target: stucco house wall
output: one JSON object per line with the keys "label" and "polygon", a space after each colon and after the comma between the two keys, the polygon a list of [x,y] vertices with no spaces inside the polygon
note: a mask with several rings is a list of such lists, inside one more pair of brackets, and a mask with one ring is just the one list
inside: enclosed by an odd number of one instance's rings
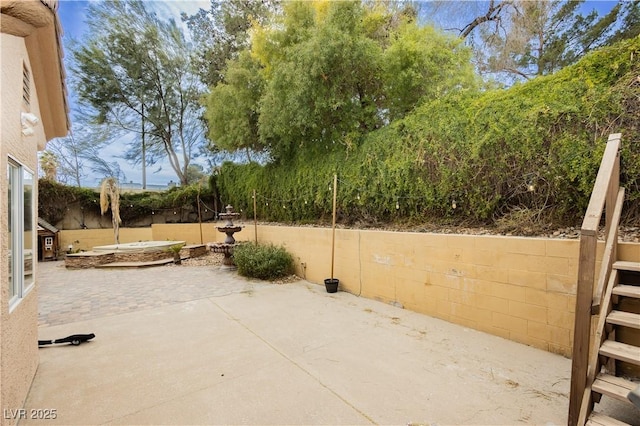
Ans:
{"label": "stucco house wall", "polygon": [[[8,167],[10,160],[34,174],[33,190],[37,195],[37,152],[46,146],[46,142],[54,137],[67,135],[69,126],[60,45],[60,29],[56,13],[57,1],[12,1],[0,0],[0,7],[0,93],[1,122],[0,131],[0,249],[0,280],[2,284],[0,295],[0,405],[4,413],[0,420],[1,424],[15,424],[20,418],[19,414],[38,366],[37,327],[38,294],[37,281],[24,292],[18,300],[11,301],[9,296]],[[23,134],[22,115],[25,111],[38,117],[38,123],[32,126],[33,134]],[[34,238],[24,247],[33,251],[33,277],[37,271],[37,253]],[[31,212],[34,221],[37,216],[37,197],[33,197]],[[30,100],[26,107],[23,101],[23,90],[27,86]],[[25,68],[29,71],[26,83],[23,74]],[[26,233],[26,239],[30,238],[31,233]]]}

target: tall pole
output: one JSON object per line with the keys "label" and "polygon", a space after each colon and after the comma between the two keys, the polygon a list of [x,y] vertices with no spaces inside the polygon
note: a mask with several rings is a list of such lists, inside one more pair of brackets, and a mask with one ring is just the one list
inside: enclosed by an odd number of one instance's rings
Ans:
{"label": "tall pole", "polygon": [[257,215],[256,204],[257,206],[256,197],[256,191],[254,188],[253,193],[253,203],[254,223],[254,227],[255,241],[256,245],[258,243],[257,228]]}
{"label": "tall pole", "polygon": [[145,134],[145,124],[144,105],[143,101],[141,106],[142,116],[142,189],[146,189],[146,155]]}
{"label": "tall pole", "polygon": [[332,217],[332,240],[331,263],[331,278],[333,281],[334,275],[334,264],[335,242],[335,237],[336,215],[337,191],[337,174],[334,174],[333,191],[333,212]]}
{"label": "tall pole", "polygon": [[197,195],[198,215],[199,224],[200,238],[200,244],[203,244],[203,234],[202,227],[201,204],[200,192],[201,193],[202,178],[199,183],[198,191]]}

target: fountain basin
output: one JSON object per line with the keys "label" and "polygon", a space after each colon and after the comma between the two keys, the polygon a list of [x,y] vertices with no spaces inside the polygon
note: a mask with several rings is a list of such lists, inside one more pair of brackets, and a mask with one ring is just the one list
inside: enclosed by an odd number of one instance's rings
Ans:
{"label": "fountain basin", "polygon": [[233,218],[239,217],[240,213],[235,213],[231,205],[227,205],[225,208],[226,212],[219,214],[219,218],[227,220],[226,225],[219,227],[215,227],[218,231],[226,234],[226,237],[223,243],[209,243],[208,245],[211,251],[215,253],[224,253],[223,264],[222,268],[235,269],[235,265],[233,261],[233,250],[236,242],[233,236],[233,234],[242,230],[242,226],[237,226],[233,224]]}
{"label": "fountain basin", "polygon": [[210,246],[209,247],[212,252],[217,253],[232,254],[235,244],[221,243],[212,243],[208,245]]}
{"label": "fountain basin", "polygon": [[217,227],[218,230],[223,233],[234,233],[239,232],[242,230],[242,226],[226,226],[222,227]]}

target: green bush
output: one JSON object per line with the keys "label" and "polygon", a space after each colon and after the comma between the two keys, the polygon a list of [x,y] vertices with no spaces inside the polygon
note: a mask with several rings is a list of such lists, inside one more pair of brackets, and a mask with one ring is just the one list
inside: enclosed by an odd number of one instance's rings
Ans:
{"label": "green bush", "polygon": [[[638,119],[640,109],[640,61],[634,60],[640,52],[640,36],[588,54],[579,62],[552,75],[540,77],[506,90],[489,90],[481,93],[460,91],[431,100],[404,117],[349,144],[335,143],[322,147],[301,144],[291,157],[262,166],[224,163],[217,182],[221,199],[253,217],[252,189],[257,191],[256,214],[263,221],[330,223],[332,215],[332,182],[334,173],[338,174],[337,219],[338,223],[423,222],[494,225],[511,221],[525,211],[537,224],[576,225],[582,220],[609,133],[622,133],[621,165],[621,184],[627,188],[625,212],[640,212],[640,127]],[[627,216],[629,224],[637,219]]]}
{"label": "green bush", "polygon": [[292,274],[294,270],[292,257],[283,247],[279,247],[272,245],[263,245],[252,243],[238,244],[234,249],[234,261],[238,269],[239,274],[244,276],[266,280],[271,280],[283,277]]}
{"label": "green bush", "polygon": [[[204,205],[219,207],[215,176],[211,176],[209,185],[196,183],[187,186],[175,187],[161,192],[151,191],[138,193],[130,192],[122,192],[120,196],[120,213],[123,223],[123,227],[131,226],[130,224],[142,218],[149,217],[154,211],[175,210],[198,211],[198,196]],[[81,188],[70,186],[44,179],[40,179],[38,185],[38,216],[54,225],[60,222],[68,211],[70,206],[77,205],[85,212],[93,212],[100,215],[99,198],[99,192],[91,188]]]}

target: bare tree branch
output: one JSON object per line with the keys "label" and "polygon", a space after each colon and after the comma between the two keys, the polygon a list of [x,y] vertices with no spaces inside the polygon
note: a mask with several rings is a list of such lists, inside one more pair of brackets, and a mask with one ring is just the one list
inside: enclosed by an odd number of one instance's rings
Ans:
{"label": "bare tree branch", "polygon": [[483,23],[493,21],[499,21],[501,18],[501,14],[503,10],[507,7],[512,5],[512,1],[502,1],[496,5],[495,0],[491,0],[486,14],[481,16],[476,17],[473,21],[466,25],[460,32],[460,37],[464,39],[476,28]]}

